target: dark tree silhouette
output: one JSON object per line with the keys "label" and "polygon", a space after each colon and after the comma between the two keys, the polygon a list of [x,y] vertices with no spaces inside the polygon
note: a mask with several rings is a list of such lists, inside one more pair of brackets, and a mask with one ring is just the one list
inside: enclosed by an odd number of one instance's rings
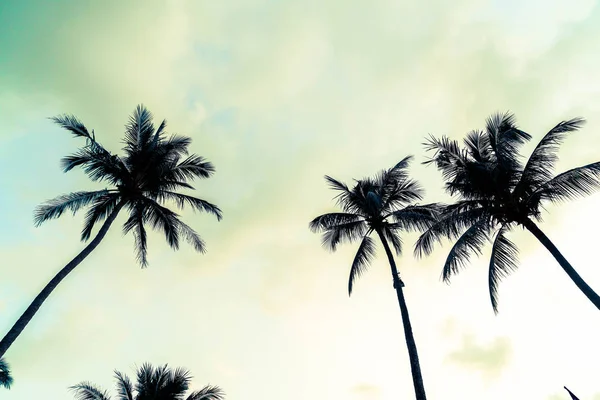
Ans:
{"label": "dark tree silhouette", "polygon": [[112,154],[96,141],[94,131],[90,134],[88,130],[76,117],[69,115],[55,117],[51,119],[73,134],[86,140],[86,144],[74,154],[63,158],[62,163],[65,172],[80,166],[93,181],[103,181],[113,186],[109,189],[75,192],[60,196],[47,202],[36,209],[34,218],[36,227],[51,219],[58,218],[68,209],[74,213],[89,206],[81,236],[82,241],[89,240],[95,225],[104,220],[98,232],[88,245],[47,284],[0,342],[0,358],[4,354],[59,283],[96,248],[121,210],[126,208],[129,216],[123,227],[124,233],[133,231],[137,258],[143,268],[147,266],[147,237],[145,225],[163,231],[170,246],[174,249],[178,249],[181,238],[185,239],[199,252],[205,252],[205,243],[194,230],[179,219],[179,215],[163,205],[170,200],[182,209],[187,204],[196,210],[212,213],[219,221],[223,215],[217,206],[199,198],[177,192],[181,189],[194,189],[188,182],[195,178],[209,178],[214,172],[213,165],[200,156],[187,153],[191,138],[175,135],[167,136],[165,120],[155,130],[151,113],[141,105],[136,108],[125,130],[123,157]]}
{"label": "dark tree silhouette", "polygon": [[572,393],[565,385],[564,388],[564,389],[568,392],[572,399],[573,400],[579,400],[579,398]]}
{"label": "dark tree silhouette", "polygon": [[560,202],[591,194],[600,187],[600,161],[569,170],[555,176],[553,172],[559,146],[568,134],[579,129],[585,121],[580,118],[560,122],[545,135],[535,148],[525,164],[519,154],[520,147],[532,137],[516,127],[513,114],[507,113],[489,116],[484,131],[473,131],[467,134],[462,148],[457,141],[443,137],[439,139],[431,137],[426,144],[427,150],[434,151],[433,157],[424,163],[434,163],[445,178],[445,188],[448,193],[459,197],[455,203],[447,206],[438,222],[431,227],[418,239],[415,250],[416,255],[430,254],[436,241],[440,244],[443,237],[456,241],[445,262],[442,276],[446,282],[466,264],[473,253],[481,255],[487,239],[493,243],[488,279],[490,296],[494,312],[498,313],[498,285],[501,280],[517,268],[517,247],[505,236],[509,230],[519,225],[531,232],[550,252],[577,286],[596,307],[600,309],[600,298],[579,275],[534,221],[540,221],[544,202]]}
{"label": "dark tree silhouette", "polygon": [[[197,391],[191,393],[185,398],[192,377],[188,371],[181,368],[171,369],[166,365],[154,368],[148,362],[137,370],[137,380],[135,384],[125,375],[115,370],[117,396],[117,400],[185,400],[224,400],[224,393],[219,387],[208,385]],[[75,392],[76,400],[111,400],[108,392],[97,387],[88,382],[83,382],[69,388]]]}
{"label": "dark tree silhouette", "polygon": [[0,386],[10,389],[11,385],[12,385],[13,381],[8,363],[2,358],[0,358]]}
{"label": "dark tree silhouette", "polygon": [[402,243],[399,232],[404,231],[423,231],[433,224],[439,207],[437,204],[421,205],[411,204],[422,199],[423,191],[416,181],[409,179],[407,168],[412,157],[406,157],[391,169],[383,171],[374,178],[366,178],[356,181],[356,185],[351,190],[344,184],[328,176],[325,177],[331,188],[339,192],[335,199],[344,212],[324,214],[314,219],[309,226],[313,232],[323,232],[323,245],[335,252],[339,243],[360,241],[359,247],[351,267],[348,288],[351,295],[355,279],[364,272],[375,255],[375,242],[370,236],[374,231],[381,240],[390,264],[394,287],[398,298],[410,361],[416,398],[422,400],[426,397],[416,345],[403,292],[404,284],[399,275],[389,243],[393,246],[397,254],[401,255]]}

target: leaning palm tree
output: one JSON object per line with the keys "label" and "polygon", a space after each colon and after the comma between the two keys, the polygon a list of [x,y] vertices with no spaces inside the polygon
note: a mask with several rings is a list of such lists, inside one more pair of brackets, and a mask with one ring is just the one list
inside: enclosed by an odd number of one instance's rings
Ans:
{"label": "leaning palm tree", "polygon": [[0,386],[10,389],[11,385],[12,385],[13,381],[8,363],[2,358],[0,358]]}
{"label": "leaning palm tree", "polygon": [[414,387],[417,400],[422,400],[426,398],[416,345],[403,292],[404,284],[398,272],[389,243],[394,247],[397,255],[401,255],[402,243],[399,232],[413,230],[422,231],[434,223],[438,208],[437,204],[421,205],[411,204],[422,199],[423,191],[416,181],[409,179],[406,169],[412,157],[406,157],[391,169],[383,171],[374,178],[366,178],[356,181],[356,185],[351,190],[344,184],[328,176],[325,177],[331,188],[339,192],[335,199],[344,212],[324,214],[314,219],[309,226],[313,232],[324,232],[322,244],[334,252],[340,242],[361,242],[351,267],[347,291],[351,294],[355,280],[364,272],[375,255],[375,243],[370,234],[376,233],[383,246],[390,264],[393,282],[399,303],[410,361]]}
{"label": "leaning palm tree", "polygon": [[63,158],[62,163],[65,172],[80,166],[92,181],[105,181],[112,187],[95,191],[80,191],[60,196],[36,208],[34,219],[37,226],[49,220],[60,217],[67,209],[75,213],[84,207],[88,207],[81,236],[82,242],[90,239],[94,226],[104,220],[96,235],[82,251],[71,261],[47,284],[0,342],[0,358],[4,354],[59,283],[97,247],[122,209],[128,210],[128,218],[122,227],[125,233],[133,231],[137,258],[142,267],[147,267],[147,240],[146,225],[164,232],[167,242],[174,249],[178,249],[181,238],[188,241],[196,251],[205,252],[205,243],[193,229],[179,219],[179,215],[164,205],[168,202],[173,202],[181,209],[187,204],[196,210],[208,212],[216,216],[219,221],[222,217],[221,210],[215,205],[201,199],[177,192],[181,189],[194,189],[188,182],[195,178],[207,178],[214,173],[213,165],[200,156],[187,153],[191,138],[175,135],[167,136],[165,120],[155,130],[151,113],[142,104],[136,108],[125,129],[124,156],[114,155],[104,148],[76,117],[69,115],[55,117],[51,119],[75,136],[86,139],[86,144],[74,154]]}
{"label": "leaning palm tree", "polygon": [[444,264],[442,276],[446,282],[466,264],[473,253],[482,254],[482,250],[488,238],[493,244],[488,276],[489,293],[494,312],[498,313],[498,285],[501,280],[517,268],[517,246],[505,236],[509,230],[520,225],[529,231],[546,247],[577,286],[596,307],[600,309],[600,298],[580,276],[534,221],[540,221],[544,202],[559,202],[590,194],[600,187],[600,161],[568,170],[555,176],[553,170],[558,159],[557,150],[568,134],[579,129],[585,121],[581,117],[561,122],[552,128],[540,141],[525,163],[519,154],[520,147],[532,137],[516,127],[513,114],[505,113],[492,115],[488,120],[484,131],[471,131],[465,138],[463,147],[456,141],[443,136],[440,140],[433,137],[426,143],[427,150],[434,151],[433,157],[424,163],[434,163],[444,176],[446,192],[458,197],[455,203],[446,207],[439,221],[431,227],[418,239],[415,250],[416,255],[430,254],[435,243],[446,237],[456,241]]}
{"label": "leaning palm tree", "polygon": [[[186,398],[185,396],[192,378],[189,371],[181,368],[171,369],[166,365],[154,368],[151,364],[145,363],[137,370],[137,381],[135,386],[127,376],[115,370],[115,378],[117,382],[118,400],[184,400],[224,400],[224,392],[217,386],[208,385],[199,390],[192,392]],[[71,387],[77,400],[111,400],[109,393],[88,382],[83,382]]]}

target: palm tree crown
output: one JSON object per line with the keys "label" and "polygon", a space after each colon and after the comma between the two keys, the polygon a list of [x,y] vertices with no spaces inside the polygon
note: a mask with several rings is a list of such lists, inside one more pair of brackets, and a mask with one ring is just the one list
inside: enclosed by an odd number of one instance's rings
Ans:
{"label": "palm tree crown", "polygon": [[6,362],[4,358],[0,358],[0,386],[2,386],[6,388],[6,389],[10,389],[11,385],[12,385],[13,381],[8,363]]}
{"label": "palm tree crown", "polygon": [[138,261],[143,267],[147,266],[147,243],[146,224],[164,232],[167,242],[172,248],[177,249],[181,238],[187,240],[197,251],[205,252],[205,243],[194,230],[179,219],[179,215],[163,205],[166,201],[173,201],[181,209],[187,204],[197,210],[211,213],[220,220],[222,216],[221,210],[215,205],[201,199],[177,192],[181,189],[194,189],[187,181],[196,178],[207,178],[214,173],[214,166],[202,157],[187,153],[191,138],[177,135],[166,136],[166,120],[155,129],[151,113],[142,104],[136,108],[126,127],[123,158],[111,153],[95,140],[94,131],[90,132],[75,116],[65,115],[52,118],[52,120],[76,136],[86,139],[86,145],[74,154],[63,158],[62,163],[65,172],[80,166],[92,180],[108,182],[113,188],[94,191],[82,191],[60,196],[38,207],[35,213],[35,224],[39,225],[48,220],[60,217],[67,209],[74,213],[89,205],[81,237],[85,241],[89,239],[95,225],[120,208],[125,207],[130,214],[123,227],[125,233],[133,230]]}
{"label": "palm tree crown", "polygon": [[416,255],[430,254],[436,241],[440,243],[444,236],[456,241],[447,258],[442,273],[443,279],[448,282],[451,276],[459,271],[473,253],[481,254],[487,239],[493,242],[488,281],[491,301],[496,313],[498,304],[498,285],[501,279],[517,268],[517,247],[505,235],[512,228],[521,225],[533,232],[539,240],[542,234],[532,220],[540,221],[544,201],[559,202],[590,194],[600,187],[600,163],[598,162],[572,169],[555,176],[552,171],[558,159],[557,150],[567,135],[581,127],[585,120],[578,118],[560,122],[547,133],[535,148],[525,163],[519,153],[521,146],[532,138],[529,134],[517,128],[512,113],[494,114],[487,121],[485,130],[468,132],[462,148],[458,141],[443,137],[439,139],[431,137],[426,144],[427,151],[434,151],[433,157],[425,163],[434,163],[444,176],[446,192],[459,198],[456,202],[446,207],[439,221],[426,231],[418,240],[415,250]]}
{"label": "palm tree crown", "polygon": [[373,178],[368,177],[357,181],[355,186],[351,189],[346,185],[328,176],[325,177],[332,189],[339,192],[335,199],[344,212],[324,214],[314,219],[309,226],[313,232],[323,232],[322,244],[334,252],[340,242],[361,241],[351,268],[348,286],[349,295],[351,294],[354,282],[366,269],[375,255],[375,243],[369,235],[374,231],[381,234],[391,243],[397,254],[401,254],[402,244],[399,231],[421,231],[428,228],[434,222],[438,207],[437,204],[419,205],[410,204],[422,199],[423,191],[419,184],[408,177],[407,168],[413,156],[405,158],[392,168],[381,172]]}
{"label": "palm tree crown", "polygon": [[[188,390],[192,378],[189,371],[181,368],[171,369],[166,365],[154,368],[151,364],[145,363],[137,370],[137,380],[135,384],[125,375],[115,370],[117,400],[224,400],[224,393],[219,387],[208,385],[197,391],[192,392],[186,398],[185,395]],[[109,393],[88,382],[83,382],[71,387],[77,400],[111,400]]]}

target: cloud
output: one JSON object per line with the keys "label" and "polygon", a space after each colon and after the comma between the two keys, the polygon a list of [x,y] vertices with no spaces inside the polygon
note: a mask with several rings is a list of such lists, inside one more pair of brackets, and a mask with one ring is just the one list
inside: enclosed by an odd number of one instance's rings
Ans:
{"label": "cloud", "polygon": [[366,383],[362,383],[352,387],[351,392],[354,396],[353,398],[360,399],[371,399],[376,400],[381,398],[381,391],[379,387],[371,384]]}
{"label": "cloud", "polygon": [[497,376],[507,366],[511,356],[512,348],[509,339],[506,337],[497,338],[492,342],[488,344],[478,344],[476,339],[471,335],[464,335],[461,347],[448,355],[447,360],[458,365],[481,372],[485,376],[489,378]]}

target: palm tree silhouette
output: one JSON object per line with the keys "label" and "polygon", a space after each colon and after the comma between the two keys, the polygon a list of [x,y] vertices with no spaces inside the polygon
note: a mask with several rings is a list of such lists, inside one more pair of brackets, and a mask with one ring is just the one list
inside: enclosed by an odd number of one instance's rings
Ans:
{"label": "palm tree silhouette", "polygon": [[[183,400],[192,378],[188,370],[180,368],[173,370],[166,365],[154,368],[146,362],[137,370],[137,381],[135,386],[127,376],[115,370],[115,378],[117,382],[118,400]],[[88,382],[83,382],[71,387],[77,400],[111,400],[108,392],[97,387]],[[224,400],[224,393],[219,387],[209,385],[191,393],[184,399],[189,400]]]}
{"label": "palm tree silhouette", "polygon": [[96,141],[94,131],[90,134],[88,130],[75,116],[65,114],[51,119],[77,137],[86,138],[86,145],[74,154],[63,158],[62,163],[65,172],[80,166],[93,181],[105,181],[113,187],[96,191],[75,192],[57,197],[37,207],[34,217],[36,227],[49,220],[60,217],[67,209],[74,213],[89,205],[81,237],[82,241],[88,240],[96,223],[105,219],[97,234],[83,250],[71,261],[47,284],[0,342],[0,358],[4,354],[59,283],[97,247],[122,209],[127,208],[129,217],[123,225],[124,234],[133,230],[137,258],[142,267],[147,267],[147,239],[145,225],[163,231],[170,246],[177,250],[181,238],[185,239],[199,252],[205,252],[205,243],[192,228],[180,220],[178,214],[161,204],[172,200],[180,208],[189,205],[196,210],[208,212],[216,216],[219,221],[222,217],[221,210],[217,206],[199,198],[177,192],[181,189],[195,189],[187,182],[195,178],[209,178],[214,172],[213,165],[197,155],[187,153],[191,138],[176,135],[166,136],[166,120],[155,130],[151,113],[142,105],[138,105],[126,126],[123,157],[112,154]]}
{"label": "palm tree silhouette", "polygon": [[2,358],[0,358],[0,386],[10,389],[11,384],[12,386],[13,380],[8,363]]}
{"label": "palm tree silhouette", "polygon": [[384,248],[390,264],[394,287],[398,298],[410,361],[415,392],[417,400],[425,400],[426,396],[419,362],[417,349],[403,292],[404,284],[400,277],[388,241],[392,244],[397,254],[401,254],[402,242],[398,232],[402,231],[425,230],[434,223],[438,208],[438,204],[419,205],[410,204],[422,199],[423,191],[417,182],[408,178],[407,168],[412,157],[405,158],[392,168],[381,172],[374,178],[366,178],[356,181],[356,185],[351,190],[344,184],[328,176],[325,177],[331,188],[340,192],[336,197],[337,203],[342,209],[343,213],[327,213],[316,218],[308,225],[313,232],[323,232],[323,245],[334,251],[339,243],[361,241],[350,271],[348,291],[351,296],[355,279],[365,272],[368,265],[375,255],[375,243],[369,235],[374,232],[377,234]]}
{"label": "palm tree silhouette", "polygon": [[578,118],[560,122],[545,135],[535,148],[526,163],[522,162],[519,152],[521,145],[531,139],[530,135],[517,128],[513,114],[505,113],[488,117],[485,131],[473,131],[467,134],[462,149],[457,141],[443,137],[439,139],[431,137],[426,144],[427,151],[434,151],[433,157],[424,163],[434,163],[445,178],[445,189],[451,195],[458,195],[458,201],[446,207],[439,221],[422,234],[416,243],[415,253],[419,256],[430,254],[436,241],[440,244],[443,236],[456,241],[445,262],[442,276],[446,282],[464,266],[473,253],[482,254],[482,249],[488,239],[493,243],[488,279],[490,297],[494,312],[498,313],[498,285],[501,280],[517,268],[517,247],[505,236],[510,229],[520,225],[529,231],[546,247],[577,286],[596,307],[600,309],[600,297],[591,289],[533,220],[540,221],[544,202],[561,202],[592,193],[600,187],[600,161],[572,169],[555,176],[553,172],[559,146],[568,134],[579,129],[585,120]]}

